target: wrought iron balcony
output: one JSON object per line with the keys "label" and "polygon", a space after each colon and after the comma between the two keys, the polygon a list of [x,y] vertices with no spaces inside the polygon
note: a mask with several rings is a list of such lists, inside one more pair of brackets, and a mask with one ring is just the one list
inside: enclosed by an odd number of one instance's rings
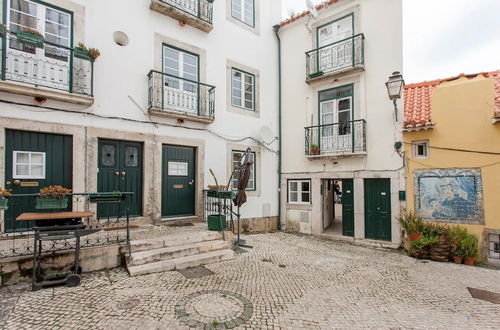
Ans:
{"label": "wrought iron balcony", "polygon": [[[43,95],[43,90],[55,90],[88,97],[93,97],[93,60],[87,55],[76,49],[70,48],[46,41],[40,37],[29,40],[31,34],[8,32],[2,39],[2,45],[1,80],[27,86],[44,89],[33,93],[8,84],[1,85],[0,90],[14,93]],[[50,98],[73,101],[53,94],[49,94]],[[78,100],[74,103],[86,103],[87,101]]]}
{"label": "wrought iron balcony", "polygon": [[305,128],[305,152],[306,156],[316,157],[327,156],[345,156],[359,154],[364,154],[366,151],[366,121],[362,119],[352,121],[323,125],[313,126]]}
{"label": "wrought iron balcony", "polygon": [[151,0],[151,9],[152,9],[166,15],[184,22],[202,30],[206,32],[210,32],[212,28],[213,16],[213,0]]}
{"label": "wrought iron balcony", "polygon": [[148,107],[150,111],[156,114],[163,115],[180,119],[190,119],[205,122],[213,122],[215,115],[215,87],[210,85],[153,70],[148,73],[149,80],[148,89]]}
{"label": "wrought iron balcony", "polygon": [[364,34],[359,34],[352,37],[347,38],[334,43],[317,48],[306,53],[306,67],[307,79],[308,81],[312,80],[335,73],[339,73],[349,71],[355,69],[362,69],[364,64]]}

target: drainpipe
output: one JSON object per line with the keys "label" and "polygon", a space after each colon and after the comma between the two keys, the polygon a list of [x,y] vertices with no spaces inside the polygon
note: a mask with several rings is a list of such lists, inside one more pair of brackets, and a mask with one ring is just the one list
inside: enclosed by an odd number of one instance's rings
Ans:
{"label": "drainpipe", "polygon": [[281,177],[282,155],[282,124],[281,120],[282,104],[282,92],[281,69],[281,40],[279,36],[279,31],[281,26],[278,24],[273,26],[274,31],[278,42],[278,95],[278,142],[278,230],[281,230],[281,194]]}

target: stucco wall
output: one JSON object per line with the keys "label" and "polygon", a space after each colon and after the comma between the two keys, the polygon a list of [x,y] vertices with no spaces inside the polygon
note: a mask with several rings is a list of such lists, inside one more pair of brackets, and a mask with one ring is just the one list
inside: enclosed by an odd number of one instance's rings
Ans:
{"label": "stucco wall", "polygon": [[[255,142],[244,138],[252,137],[259,140],[259,131],[262,126],[269,126],[277,137],[278,76],[277,71],[277,45],[272,26],[281,19],[281,1],[277,0],[261,2],[259,8],[259,21],[260,30],[257,34],[242,28],[227,20],[224,1],[214,1],[214,28],[209,34],[188,25],[181,27],[178,21],[151,10],[149,0],[131,1],[109,0],[105,1],[57,0],[59,7],[80,8],[75,23],[75,42],[84,40],[87,46],[99,48],[101,54],[94,66],[94,104],[87,108],[78,105],[48,100],[44,106],[75,111],[83,114],[32,108],[20,105],[0,103],[0,116],[23,120],[30,119],[29,129],[33,129],[38,121],[49,123],[40,125],[40,130],[47,132],[63,131],[80,136],[82,127],[91,127],[96,133],[92,138],[98,138],[103,134],[111,138],[145,141],[145,164],[151,166],[145,174],[144,214],[155,216],[158,200],[150,200],[153,193],[149,184],[154,181],[154,189],[158,189],[159,158],[157,145],[161,143],[187,144],[191,141],[197,141],[193,146],[205,145],[204,157],[199,178],[199,189],[214,183],[207,169],[213,169],[220,181],[227,182],[227,153],[232,143],[257,147]],[[200,50],[203,58],[201,72],[202,82],[216,86],[215,121],[209,125],[187,121],[181,125],[174,119],[150,117],[147,112],[148,84],[147,73],[152,69],[158,69],[158,52],[162,50],[158,36],[179,40]],[[226,66],[228,59],[244,64],[259,71],[259,117],[247,116],[228,111],[226,99],[227,83]],[[260,153],[261,165],[258,184],[261,188],[259,196],[250,196],[242,211],[243,218],[258,218],[278,215],[277,190],[277,155],[263,148]],[[94,187],[85,183],[95,181],[95,165],[89,164],[85,170],[82,148],[77,148],[74,190]],[[0,99],[30,104],[36,104],[31,97],[0,93]],[[114,43],[112,34],[116,31],[122,31],[128,35],[130,43],[123,47]],[[156,125],[113,119],[103,119],[95,116],[113,116],[142,121],[154,120],[161,124]],[[270,206],[271,214],[263,214]],[[278,144],[274,143],[270,148],[275,150]],[[154,144],[152,136],[159,136]],[[198,198],[198,208],[203,206]],[[0,178],[5,176],[1,169]]]}
{"label": "stucco wall", "polygon": [[[487,230],[500,233],[500,205],[497,200],[500,193],[500,167],[498,155],[460,152],[432,148],[438,147],[485,151],[500,153],[500,146],[497,141],[500,134],[500,124],[492,124],[492,118],[494,111],[494,82],[488,78],[478,77],[471,80],[463,78],[451,82],[443,83],[432,92],[432,121],[436,123],[435,128],[424,131],[405,132],[404,137],[408,158],[407,197],[409,209],[415,210],[414,171],[418,169],[435,168],[469,168],[480,169],[482,179],[483,195],[484,225],[466,225],[458,223],[479,237],[483,246],[483,254],[486,247],[485,234]],[[412,141],[419,141],[428,139],[430,147],[428,159],[414,159],[411,147]]]}
{"label": "stucco wall", "polygon": [[[322,231],[321,179],[334,179],[349,178],[354,179],[355,233],[356,238],[364,238],[364,203],[363,182],[364,178],[391,178],[391,198],[392,218],[399,214],[400,205],[397,195],[399,190],[404,190],[405,183],[402,157],[394,149],[395,142],[402,140],[401,128],[402,110],[400,101],[398,121],[395,120],[393,103],[388,98],[385,83],[393,71],[402,71],[402,0],[363,1],[355,0],[345,0],[331,5],[326,9],[321,10],[317,19],[307,17],[285,26],[281,29],[283,61],[283,152],[284,156],[281,189],[283,193],[282,214],[287,215],[282,220],[282,224],[285,229],[289,219],[291,226],[290,230],[319,235]],[[365,119],[367,123],[366,130],[367,155],[336,158],[309,159],[305,156],[304,143],[304,127],[318,125],[318,91],[349,84],[354,84],[354,120]],[[363,33],[365,37],[365,70],[338,75],[332,78],[325,78],[318,82],[306,83],[306,52],[316,48],[316,28],[320,25],[354,12],[354,35]],[[312,202],[306,211],[302,206],[286,204],[287,179],[300,179],[312,179]],[[392,219],[392,243],[400,243],[400,229],[398,224]],[[309,214],[308,223],[305,212]]]}

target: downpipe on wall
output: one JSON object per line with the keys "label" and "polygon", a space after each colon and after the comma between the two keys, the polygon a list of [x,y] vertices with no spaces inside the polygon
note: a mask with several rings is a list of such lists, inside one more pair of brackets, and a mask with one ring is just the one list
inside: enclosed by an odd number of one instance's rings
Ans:
{"label": "downpipe on wall", "polygon": [[282,104],[282,93],[281,70],[281,40],[279,35],[279,31],[281,26],[278,24],[273,26],[274,31],[277,39],[278,45],[278,218],[277,229],[281,231],[281,177],[282,153],[282,124],[281,120]]}

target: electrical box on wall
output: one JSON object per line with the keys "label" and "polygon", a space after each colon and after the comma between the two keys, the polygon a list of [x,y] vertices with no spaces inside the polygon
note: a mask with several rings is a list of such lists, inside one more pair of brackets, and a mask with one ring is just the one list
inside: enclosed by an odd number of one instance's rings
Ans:
{"label": "electrical box on wall", "polygon": [[399,191],[399,201],[406,201],[406,191]]}

